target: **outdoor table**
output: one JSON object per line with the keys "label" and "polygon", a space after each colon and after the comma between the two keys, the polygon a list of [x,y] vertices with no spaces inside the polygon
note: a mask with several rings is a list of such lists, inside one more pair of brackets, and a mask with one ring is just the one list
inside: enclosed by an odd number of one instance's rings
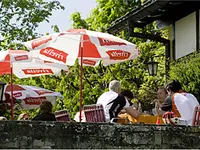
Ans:
{"label": "outdoor table", "polygon": [[128,114],[120,114],[119,117],[122,118],[126,118],[132,123],[137,123],[152,124],[156,124],[158,118],[159,120],[160,118],[160,124],[164,124],[163,119],[162,121],[162,117],[150,115],[141,115],[136,119]]}

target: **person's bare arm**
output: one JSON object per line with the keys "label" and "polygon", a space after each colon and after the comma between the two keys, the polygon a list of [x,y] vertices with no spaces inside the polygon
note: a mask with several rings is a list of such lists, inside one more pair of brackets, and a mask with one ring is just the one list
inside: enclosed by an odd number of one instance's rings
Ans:
{"label": "person's bare arm", "polygon": [[120,114],[123,114],[127,112],[125,111],[127,110],[123,109],[120,111]]}
{"label": "person's bare arm", "polygon": [[138,109],[136,109],[131,106],[130,106],[126,108],[125,107],[126,112],[130,115],[135,118],[138,118],[139,116],[139,112],[136,110]]}
{"label": "person's bare arm", "polygon": [[156,101],[155,106],[156,115],[161,116],[165,113],[165,112],[160,109],[161,104],[158,102],[157,103]]}
{"label": "person's bare arm", "polygon": [[164,113],[166,113],[159,108],[157,111],[156,109],[157,113],[158,116],[163,116]]}

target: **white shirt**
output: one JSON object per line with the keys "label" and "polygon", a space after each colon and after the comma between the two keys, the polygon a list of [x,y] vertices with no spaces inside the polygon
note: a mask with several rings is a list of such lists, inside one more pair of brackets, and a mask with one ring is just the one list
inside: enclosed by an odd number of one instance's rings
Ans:
{"label": "white shirt", "polygon": [[[80,111],[78,112],[77,112],[74,118],[74,119],[76,122],[80,122]],[[86,122],[85,114],[84,111],[81,111],[81,115],[82,115],[81,118],[81,122]]]}
{"label": "white shirt", "polygon": [[176,93],[174,96],[174,102],[181,116],[181,120],[185,120],[185,121],[187,125],[191,125],[192,123],[193,116],[195,107],[199,104],[195,96],[189,93]]}
{"label": "white shirt", "polygon": [[[106,121],[107,122],[111,121],[110,120],[110,116],[109,111],[113,103],[111,102],[114,100],[118,97],[119,94],[113,91],[109,91],[104,93],[98,98],[97,103],[97,104],[101,104],[103,105]],[[130,105],[128,101],[126,100],[124,108],[128,107]],[[119,105],[120,108],[120,104],[116,107],[116,110]],[[111,104],[108,104],[109,103]]]}

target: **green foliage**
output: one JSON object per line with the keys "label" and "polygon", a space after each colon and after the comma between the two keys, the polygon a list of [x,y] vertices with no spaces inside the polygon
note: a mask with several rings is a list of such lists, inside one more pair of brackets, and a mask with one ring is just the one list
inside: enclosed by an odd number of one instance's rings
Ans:
{"label": "green foliage", "polygon": [[18,49],[23,48],[22,46],[16,43],[16,41],[26,41],[30,39],[32,39],[38,36],[39,34],[34,32],[39,25],[39,23],[46,21],[48,22],[48,18],[52,15],[52,11],[55,10],[60,9],[64,9],[64,7],[57,1],[52,1],[46,2],[43,0],[0,0],[0,7],[1,5],[0,14],[0,19],[1,17],[0,26],[0,34],[3,38],[3,40],[1,43],[1,49],[9,49],[7,48]]}
{"label": "green foliage", "polygon": [[88,29],[93,30],[101,31],[105,32],[107,28],[111,25],[111,23],[123,15],[124,15],[140,5],[140,1],[138,0],[97,0],[98,5],[97,6],[96,8],[92,10],[91,16],[88,18],[87,19],[87,23],[90,25]]}
{"label": "green foliage", "polygon": [[170,66],[170,70],[169,75],[170,73],[170,78],[171,80],[175,79],[179,80],[182,85],[183,90],[184,90],[193,94],[198,98],[196,99],[200,99],[200,88],[199,90],[200,84],[200,54],[198,53],[194,53],[180,59],[176,62],[177,61],[172,62]]}
{"label": "green foliage", "polygon": [[87,29],[88,27],[86,21],[83,19],[81,19],[81,16],[79,12],[75,12],[75,13],[71,15],[71,20],[73,20],[73,27],[79,29],[80,28],[81,29],[82,28]]}

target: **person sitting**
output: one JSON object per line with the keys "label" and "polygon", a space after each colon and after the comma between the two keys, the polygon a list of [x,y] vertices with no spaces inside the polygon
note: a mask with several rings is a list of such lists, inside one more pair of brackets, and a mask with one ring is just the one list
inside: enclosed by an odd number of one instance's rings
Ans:
{"label": "person sitting", "polygon": [[166,98],[161,108],[164,111],[171,111],[175,113],[179,118],[180,116],[180,124],[185,125],[190,125],[192,124],[192,120],[195,107],[198,105],[199,105],[199,103],[196,98],[195,96],[190,93],[185,92],[183,91],[180,83],[178,80],[174,80],[166,86],[167,91],[169,96]]}
{"label": "person sitting", "polygon": [[1,101],[0,104],[0,116],[5,116],[6,112],[7,112],[8,108],[7,104]]}
{"label": "person sitting", "polygon": [[30,118],[29,114],[27,113],[23,113],[19,115],[18,120],[19,121],[23,121],[31,119]]}
{"label": "person sitting", "polygon": [[154,115],[159,116],[164,116],[162,115],[166,112],[162,110],[161,109],[162,105],[165,99],[168,95],[167,91],[165,87],[160,87],[159,89],[158,87],[157,95],[157,99],[152,102],[155,102],[155,107],[152,111]]}
{"label": "person sitting", "polygon": [[123,95],[128,103],[129,103],[131,107],[133,104],[131,101],[133,98],[134,97],[132,92],[129,90],[125,90],[121,92],[121,95]]}
{"label": "person sitting", "polygon": [[[142,112],[141,108],[140,104],[141,106],[141,104],[137,102],[133,102],[131,101],[134,97],[133,93],[129,90],[125,90],[121,92],[121,96],[122,94],[125,98],[127,102],[128,101],[130,105],[131,106],[135,109],[138,110],[139,114],[140,113]],[[125,113],[126,113],[126,112],[124,109],[120,112]]]}
{"label": "person sitting", "polygon": [[[114,80],[109,83],[109,91],[104,93],[98,98],[97,103],[98,104],[102,104],[104,108],[106,121],[107,122],[111,121],[113,118],[117,118],[118,116],[118,115],[122,109],[125,109],[127,113],[131,115],[132,117],[137,118],[138,118],[139,115],[138,111],[131,106],[130,107],[130,103],[126,100],[124,96],[120,94],[121,90],[121,85],[119,81],[115,80]],[[115,123],[118,120],[114,120]]]}
{"label": "person sitting", "polygon": [[39,121],[56,121],[55,115],[52,113],[52,107],[53,107],[51,102],[49,101],[43,101],[41,105],[40,106],[40,110],[39,114],[35,116],[32,120]]}

